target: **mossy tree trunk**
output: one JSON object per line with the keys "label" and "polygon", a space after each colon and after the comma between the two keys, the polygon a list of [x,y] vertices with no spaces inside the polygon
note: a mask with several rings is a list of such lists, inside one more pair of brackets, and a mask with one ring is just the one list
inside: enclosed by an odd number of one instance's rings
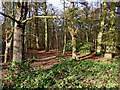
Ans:
{"label": "mossy tree trunk", "polygon": [[[105,17],[106,16],[102,15],[101,16],[102,19],[100,24],[100,28],[97,38],[97,54],[100,54],[102,48],[101,44],[102,46],[102,40],[103,32],[105,25],[104,27],[105,23],[104,25]],[[104,1],[103,7],[106,7],[106,3]],[[103,13],[102,8],[101,10],[101,14]],[[102,7],[102,6],[101,5],[101,7]]]}
{"label": "mossy tree trunk", "polygon": [[[48,30],[48,22],[47,18],[44,18],[45,26],[45,51],[48,52],[49,50],[49,43]],[[44,15],[46,16],[47,15],[46,8],[47,8],[46,4],[46,0],[45,0],[44,5]]]}
{"label": "mossy tree trunk", "polygon": [[107,59],[112,59],[112,54],[114,50],[114,44],[115,30],[115,14],[116,2],[111,2],[111,4],[110,8],[111,6],[110,10],[110,14],[109,18],[110,20],[109,33],[110,33],[108,37],[109,39],[109,41],[107,41],[106,52],[104,57]]}
{"label": "mossy tree trunk", "polygon": [[75,30],[73,20],[74,16],[74,12],[73,8],[74,4],[74,0],[72,0],[70,4],[69,12],[68,19],[67,23],[68,29],[72,38],[72,58],[75,59],[79,59],[77,58],[76,49],[76,41],[77,37],[76,37],[78,29],[78,26]]}

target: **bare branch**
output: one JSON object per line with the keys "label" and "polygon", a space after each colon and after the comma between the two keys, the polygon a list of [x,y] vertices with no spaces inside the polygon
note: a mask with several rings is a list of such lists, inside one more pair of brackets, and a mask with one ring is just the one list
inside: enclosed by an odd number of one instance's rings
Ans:
{"label": "bare branch", "polygon": [[24,23],[34,18],[57,18],[57,16],[32,16],[34,17],[27,18],[27,19],[22,21],[22,23]]}
{"label": "bare branch", "polygon": [[1,12],[0,13],[0,14],[4,16],[9,18],[19,24],[20,24],[20,22],[10,16],[5,14]]}
{"label": "bare branch", "polygon": [[[5,42],[9,40],[13,37],[13,32],[11,32],[7,38],[7,39],[4,40]],[[6,32],[6,34],[7,34],[7,33]]]}
{"label": "bare branch", "polygon": [[77,34],[78,30],[78,26],[75,31],[75,34]]}
{"label": "bare branch", "polygon": [[115,12],[116,14],[120,14],[120,12]]}

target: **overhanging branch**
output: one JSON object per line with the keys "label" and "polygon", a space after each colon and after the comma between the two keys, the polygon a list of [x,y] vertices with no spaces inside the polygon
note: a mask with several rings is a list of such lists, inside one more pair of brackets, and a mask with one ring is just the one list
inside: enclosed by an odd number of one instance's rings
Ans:
{"label": "overhanging branch", "polygon": [[57,16],[32,16],[34,17],[27,18],[27,19],[22,21],[22,23],[24,23],[32,19],[37,18],[57,18]]}
{"label": "overhanging branch", "polygon": [[120,14],[120,12],[115,12],[116,14]]}
{"label": "overhanging branch", "polygon": [[1,12],[0,13],[0,14],[4,16],[9,18],[19,24],[20,24],[20,22],[10,16],[5,14]]}

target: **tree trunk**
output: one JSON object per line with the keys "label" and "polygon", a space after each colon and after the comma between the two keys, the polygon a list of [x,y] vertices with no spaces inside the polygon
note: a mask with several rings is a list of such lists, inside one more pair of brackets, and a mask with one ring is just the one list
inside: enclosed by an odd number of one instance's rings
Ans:
{"label": "tree trunk", "polygon": [[12,44],[13,37],[12,36],[9,42],[7,42],[7,37],[6,40],[6,46],[4,59],[4,63],[7,63],[8,56],[9,50]]}
{"label": "tree trunk", "polygon": [[[97,38],[97,54],[100,54],[101,50],[102,39],[104,27],[104,24],[105,16],[103,15],[101,15],[102,20],[100,24],[100,28]],[[105,8],[106,7],[106,3],[104,3]],[[102,10],[101,9],[101,14],[102,14]],[[101,5],[101,7],[102,7],[102,6]]]}
{"label": "tree trunk", "polygon": [[78,59],[76,53],[76,36],[75,35],[71,35],[72,37],[72,58],[74,59]]}
{"label": "tree trunk", "polygon": [[48,22],[46,18],[44,19],[45,23],[45,51],[48,52],[49,51],[49,47],[48,34]]}
{"label": "tree trunk", "polygon": [[[111,2],[111,13],[109,19],[111,20],[110,23],[109,31],[112,32],[116,33],[115,32],[115,7],[116,3],[115,2]],[[106,50],[105,57],[107,59],[112,59],[112,55],[114,48],[114,42],[113,38],[110,38],[109,42],[107,43],[110,43],[106,46]],[[111,36],[110,34],[109,37]],[[115,36],[115,35],[114,34],[114,36]]]}
{"label": "tree trunk", "polygon": [[[29,33],[30,35],[27,36],[29,36],[28,39],[29,37],[28,44],[30,49],[31,47],[31,23],[30,20],[28,24],[29,24]],[[29,17],[30,19],[31,12],[29,10]],[[30,6],[30,3],[29,4]]]}
{"label": "tree trunk", "polygon": [[24,53],[26,56],[28,45],[27,40],[28,42],[27,37],[28,39],[28,33],[26,28],[25,27],[24,33],[25,37],[24,35]]}
{"label": "tree trunk", "polygon": [[99,32],[97,39],[97,53],[98,55],[101,51],[102,38],[103,34],[102,32]]}
{"label": "tree trunk", "polygon": [[18,3],[20,2],[17,3],[16,14],[15,19],[19,21],[21,23],[17,23],[15,22],[14,34],[13,47],[13,61],[16,62],[22,61],[24,58],[24,35],[25,23],[22,24],[21,22],[23,22],[21,21],[26,19],[27,11],[28,10],[27,7],[27,2]]}
{"label": "tree trunk", "polygon": [[[47,18],[44,19],[45,25],[45,51],[48,52],[49,50],[49,46],[48,33],[48,22]],[[44,5],[44,14],[47,15],[46,8],[47,7],[46,4],[46,0],[45,0]]]}
{"label": "tree trunk", "polygon": [[57,55],[58,53],[59,48],[58,45],[58,30],[56,28],[56,45]]}
{"label": "tree trunk", "polygon": [[[37,49],[40,49],[39,43],[38,32],[38,18],[35,18],[35,32],[36,38],[35,36],[36,41],[36,45]],[[35,15],[38,16],[38,6],[36,2],[35,5],[36,6],[35,9]]]}
{"label": "tree trunk", "polygon": [[16,23],[15,24],[14,35],[13,48],[13,61],[18,62],[18,61],[22,61],[23,57],[23,28],[21,27]]}
{"label": "tree trunk", "polygon": [[[8,58],[9,49],[11,48],[12,44],[13,37],[14,27],[14,21],[12,21],[12,29],[10,34],[8,36],[7,30],[6,33],[6,46],[5,50],[4,63],[6,63]],[[14,18],[14,2],[12,2],[12,18]],[[11,38],[10,39],[10,40],[7,39]]]}
{"label": "tree trunk", "polygon": [[66,44],[67,42],[66,43],[67,38],[67,34],[66,30],[67,32],[66,25],[66,19],[65,6],[65,0],[64,3],[64,38],[63,51],[63,56],[65,54],[66,48]]}
{"label": "tree trunk", "polygon": [[[70,11],[69,11],[69,14],[71,14],[68,18],[69,20],[67,21],[67,26],[68,26],[69,31],[72,37],[72,57],[73,59],[78,59],[76,54],[76,35],[78,30],[78,27],[76,29],[73,28],[74,27],[74,24],[72,20],[74,17],[72,9],[74,5],[74,2],[73,2],[74,0],[72,0],[71,4],[70,4]],[[71,13],[72,13],[72,14]]]}

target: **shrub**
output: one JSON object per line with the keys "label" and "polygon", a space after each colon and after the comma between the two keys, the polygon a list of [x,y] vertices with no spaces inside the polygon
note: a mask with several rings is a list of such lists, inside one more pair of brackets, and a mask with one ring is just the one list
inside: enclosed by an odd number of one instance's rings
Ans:
{"label": "shrub", "polygon": [[[77,52],[82,53],[90,52],[92,47],[93,47],[93,44],[89,42],[83,41],[77,41],[76,44],[77,42],[77,47],[76,45],[77,51],[75,52],[79,53]],[[66,51],[72,51],[72,43],[70,41],[66,46]]]}

